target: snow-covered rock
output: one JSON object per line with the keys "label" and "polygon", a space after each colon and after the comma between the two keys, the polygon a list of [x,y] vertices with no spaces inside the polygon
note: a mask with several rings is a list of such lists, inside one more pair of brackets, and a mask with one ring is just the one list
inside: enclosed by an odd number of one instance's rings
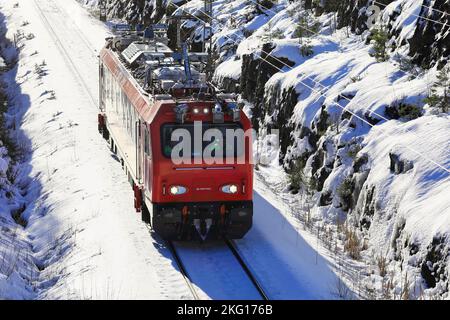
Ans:
{"label": "snow-covered rock", "polygon": [[[338,6],[326,5],[313,16],[300,7],[300,2],[279,1],[277,5],[259,12],[255,3],[242,1],[225,2],[215,5],[216,29],[213,39],[216,50],[220,50],[215,79],[226,88],[238,88],[244,99],[252,104],[251,111],[254,126],[259,129],[275,128],[280,131],[280,163],[291,170],[301,170],[312,183],[316,196],[314,213],[319,220],[334,223],[337,216],[346,214],[348,223],[355,226],[367,241],[366,258],[374,260],[373,256],[387,256],[390,270],[403,268],[411,279],[418,277],[415,285],[424,289],[427,295],[448,295],[448,282],[450,234],[450,205],[446,195],[449,189],[450,174],[449,115],[432,109],[424,102],[439,70],[446,65],[448,58],[448,29],[441,26],[448,17],[434,10],[444,10],[447,3],[424,3],[431,7],[427,10],[417,1],[399,0],[388,6],[381,6],[380,15],[373,22],[387,27],[387,61],[376,61],[368,27],[368,4],[359,3],[357,15],[349,1],[344,1]],[[322,26],[317,30],[318,35],[305,35],[300,42],[295,27],[301,17],[307,17],[309,29],[314,29],[314,21]],[[201,9],[201,1],[192,1],[182,7],[194,15]],[[419,41],[429,42],[432,55],[426,55],[415,44]],[[409,297],[418,297],[423,293],[414,292]],[[417,63],[429,69],[421,69],[413,64]],[[193,19],[198,29],[202,28],[199,22]],[[305,54],[305,45],[312,51]]]}

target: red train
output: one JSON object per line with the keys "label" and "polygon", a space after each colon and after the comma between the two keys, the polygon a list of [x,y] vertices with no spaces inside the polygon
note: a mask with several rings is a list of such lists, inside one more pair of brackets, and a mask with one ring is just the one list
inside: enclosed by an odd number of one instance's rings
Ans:
{"label": "red train", "polygon": [[109,141],[111,149],[120,160],[134,191],[136,211],[141,213],[143,222],[149,223],[163,239],[173,240],[201,238],[206,239],[226,237],[230,239],[242,238],[252,226],[253,208],[253,173],[251,139],[251,122],[240,109],[232,95],[219,93],[206,80],[207,55],[202,53],[188,53],[186,45],[181,45],[178,53],[169,49],[165,25],[154,25],[142,31],[116,28],[114,36],[109,39],[100,54],[100,111],[98,117],[99,132]]}

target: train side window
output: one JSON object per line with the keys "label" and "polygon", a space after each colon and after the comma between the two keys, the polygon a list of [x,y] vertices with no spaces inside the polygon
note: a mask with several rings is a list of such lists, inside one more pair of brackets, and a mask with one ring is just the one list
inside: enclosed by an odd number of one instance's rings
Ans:
{"label": "train side window", "polygon": [[144,134],[144,150],[145,154],[149,157],[151,157],[150,144],[150,137],[149,132],[147,127],[145,127]]}

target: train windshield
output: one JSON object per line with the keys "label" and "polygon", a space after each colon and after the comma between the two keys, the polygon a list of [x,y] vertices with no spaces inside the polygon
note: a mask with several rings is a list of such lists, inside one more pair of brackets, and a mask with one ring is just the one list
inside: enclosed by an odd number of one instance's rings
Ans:
{"label": "train windshield", "polygon": [[203,157],[233,157],[235,158],[240,157],[244,154],[246,138],[244,131],[239,123],[225,123],[221,124],[205,123],[198,123],[176,124],[166,124],[162,126],[161,134],[162,140],[162,150],[165,157],[170,158],[174,155],[182,157],[188,157],[186,153],[190,152],[192,158]]}

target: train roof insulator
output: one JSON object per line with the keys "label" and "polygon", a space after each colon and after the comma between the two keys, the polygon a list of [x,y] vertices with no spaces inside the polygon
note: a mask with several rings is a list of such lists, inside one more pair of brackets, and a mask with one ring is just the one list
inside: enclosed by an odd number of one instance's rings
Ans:
{"label": "train roof insulator", "polygon": [[113,33],[128,32],[132,31],[132,30],[131,26],[127,24],[115,23],[111,23],[110,25],[110,29]]}
{"label": "train roof insulator", "polygon": [[168,30],[168,26],[164,24],[153,24],[146,28],[144,32],[144,39],[146,39],[149,41],[162,42],[166,44],[167,46],[168,42],[168,38],[167,34]]}
{"label": "train roof insulator", "polygon": [[230,111],[232,118],[234,122],[240,122],[241,118],[241,111],[237,104],[235,103],[227,103],[227,107]]}
{"label": "train roof insulator", "polygon": [[187,104],[178,104],[174,109],[174,110],[176,117],[176,122],[182,124],[185,122],[187,113],[189,108]]}
{"label": "train roof insulator", "polygon": [[181,64],[182,60],[182,54],[178,52],[173,52],[172,55],[173,60]]}
{"label": "train roof insulator", "polygon": [[216,103],[212,111],[213,119],[213,123],[224,123],[224,113],[222,107],[223,106],[219,103]]}
{"label": "train roof insulator", "polygon": [[144,39],[153,39],[155,37],[155,33],[153,28],[151,27],[147,27],[146,29],[145,27],[144,33],[143,35]]}
{"label": "train roof insulator", "polygon": [[163,23],[158,23],[160,24],[153,24],[152,26],[155,31],[163,31],[167,32],[169,28],[169,26],[168,25]]}
{"label": "train roof insulator", "polygon": [[198,52],[189,52],[189,54],[188,55],[191,63],[207,63],[209,58],[209,54],[208,53]]}

